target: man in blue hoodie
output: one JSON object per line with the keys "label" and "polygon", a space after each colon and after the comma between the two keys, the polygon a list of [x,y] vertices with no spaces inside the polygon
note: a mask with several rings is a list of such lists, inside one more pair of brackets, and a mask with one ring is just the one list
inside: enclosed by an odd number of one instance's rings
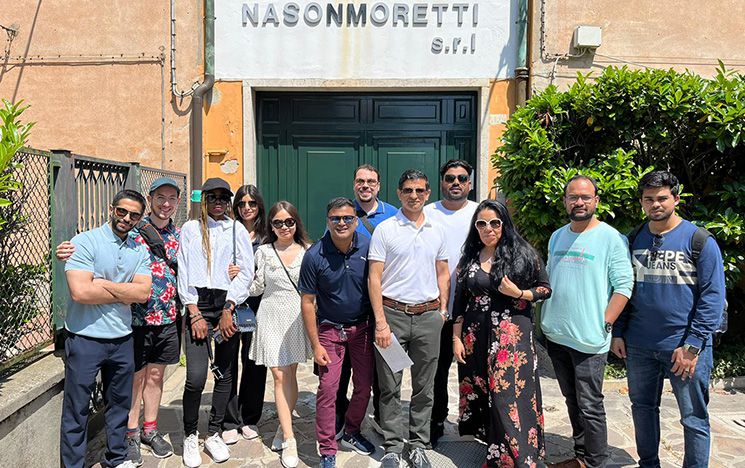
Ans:
{"label": "man in blue hoodie", "polygon": [[678,179],[667,171],[655,171],[644,176],[639,184],[640,201],[648,221],[634,237],[631,248],[635,273],[635,288],[630,310],[622,315],[614,326],[611,350],[618,356],[626,359],[629,389],[640,467],[660,467],[658,452],[660,437],[659,407],[664,378],[669,378],[679,409],[684,430],[685,454],[683,466],[707,467],[709,458],[710,432],[707,407],[709,398],[708,390],[710,374],[713,365],[712,350],[712,334],[720,323],[725,299],[725,287],[722,256],[714,238],[704,231],[704,242],[697,259],[693,239],[699,228],[676,214],[675,209],[680,200]]}

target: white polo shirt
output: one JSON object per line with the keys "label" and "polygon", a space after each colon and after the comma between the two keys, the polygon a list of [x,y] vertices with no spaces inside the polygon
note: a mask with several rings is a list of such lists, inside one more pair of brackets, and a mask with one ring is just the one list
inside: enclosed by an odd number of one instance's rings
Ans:
{"label": "white polo shirt", "polygon": [[384,265],[382,276],[382,295],[400,302],[411,304],[418,304],[431,301],[439,297],[439,289],[437,281],[436,260],[448,261],[448,251],[444,232],[438,227],[432,224],[426,214],[423,225],[418,227],[399,210],[395,216],[384,221],[377,226],[372,237],[368,257],[369,261],[383,261]]}

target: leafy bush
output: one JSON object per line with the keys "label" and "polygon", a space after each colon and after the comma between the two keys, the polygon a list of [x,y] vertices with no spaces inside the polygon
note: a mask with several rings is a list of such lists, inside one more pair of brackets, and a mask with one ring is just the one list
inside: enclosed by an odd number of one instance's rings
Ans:
{"label": "leafy bush", "polygon": [[742,278],[745,265],[745,221],[742,214],[745,208],[745,75],[729,72],[721,64],[714,79],[705,79],[695,74],[661,70],[633,70],[609,67],[593,82],[581,75],[568,91],[562,93],[552,86],[533,97],[508,120],[502,145],[491,159],[499,174],[494,182],[509,201],[522,234],[535,246],[544,251],[551,233],[568,221],[561,203],[562,189],[567,180],[578,172],[598,179],[600,200],[598,217],[626,233],[644,219],[636,191],[638,180],[652,169],[667,169],[677,175],[685,189],[680,209],[683,217],[710,230],[723,250],[732,326],[736,326],[743,309]]}

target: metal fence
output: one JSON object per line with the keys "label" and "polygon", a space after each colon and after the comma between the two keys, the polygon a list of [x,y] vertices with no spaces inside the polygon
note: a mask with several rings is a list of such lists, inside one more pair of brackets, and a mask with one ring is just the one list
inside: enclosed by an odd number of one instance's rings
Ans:
{"label": "metal fence", "polygon": [[0,228],[0,368],[8,367],[25,356],[51,343],[53,339],[52,316],[52,268],[49,248],[51,235],[49,170],[50,164],[50,154],[28,149],[15,154],[12,167],[8,171],[20,184],[19,188],[3,193],[0,197],[8,199],[11,203],[0,208],[0,219],[4,222]]}
{"label": "metal fence", "polygon": [[0,370],[7,368],[16,362],[52,342],[56,332],[62,328],[69,294],[64,273],[64,264],[50,259],[55,245],[81,232],[100,226],[109,220],[109,207],[116,193],[126,187],[146,194],[152,181],[161,176],[171,177],[182,187],[182,201],[173,220],[179,225],[187,220],[186,174],[141,166],[137,163],[123,163],[58,151],[51,153],[25,148],[14,157],[13,178],[20,182],[20,189],[3,195],[13,203],[0,209],[0,218],[9,220],[0,229]]}

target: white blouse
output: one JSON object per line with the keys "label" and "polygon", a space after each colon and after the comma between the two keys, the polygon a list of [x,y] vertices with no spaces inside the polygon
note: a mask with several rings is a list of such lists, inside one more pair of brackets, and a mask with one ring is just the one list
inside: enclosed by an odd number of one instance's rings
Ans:
{"label": "white blouse", "polygon": [[[247,299],[254,274],[254,254],[249,233],[241,223],[228,218],[217,222],[208,216],[208,232],[210,237],[211,263],[210,272],[207,268],[207,259],[202,246],[202,237],[199,220],[188,221],[181,229],[180,247],[177,256],[179,268],[177,278],[178,292],[183,305],[197,304],[198,296],[196,287],[227,290],[227,299],[235,304],[241,304]],[[228,267],[233,261],[233,227],[235,223],[235,252],[236,262],[240,269],[239,274],[231,281],[228,274]]]}

